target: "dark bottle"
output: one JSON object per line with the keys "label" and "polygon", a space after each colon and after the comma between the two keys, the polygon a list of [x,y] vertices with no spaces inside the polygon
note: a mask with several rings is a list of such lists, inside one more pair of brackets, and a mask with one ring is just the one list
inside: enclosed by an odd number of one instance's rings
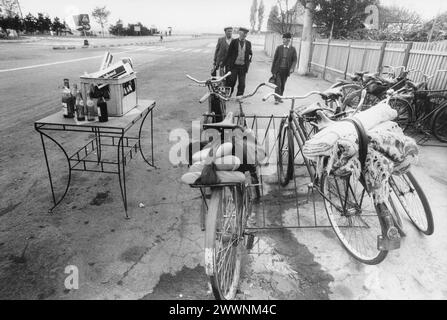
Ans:
{"label": "dark bottle", "polygon": [[67,104],[69,118],[73,118],[75,117],[76,109],[76,100],[77,90],[78,92],[77,84],[73,84],[73,86],[70,92],[70,101],[68,105]]}
{"label": "dark bottle", "polygon": [[80,121],[85,121],[85,107],[83,98],[80,90],[79,89],[76,95],[76,108],[77,120]]}
{"label": "dark bottle", "polygon": [[98,113],[99,122],[107,122],[108,120],[108,115],[107,104],[104,98],[102,96],[98,101],[97,105],[97,109]]}
{"label": "dark bottle", "polygon": [[62,112],[64,117],[67,118],[73,118],[74,116],[73,110],[72,110],[70,106],[72,102],[72,98],[71,93],[69,87],[69,79],[64,79],[64,86],[62,92]]}
{"label": "dark bottle", "polygon": [[90,93],[89,91],[88,96],[86,103],[87,109],[87,120],[90,121],[95,121],[96,119],[95,104],[93,100],[93,85],[90,89]]}

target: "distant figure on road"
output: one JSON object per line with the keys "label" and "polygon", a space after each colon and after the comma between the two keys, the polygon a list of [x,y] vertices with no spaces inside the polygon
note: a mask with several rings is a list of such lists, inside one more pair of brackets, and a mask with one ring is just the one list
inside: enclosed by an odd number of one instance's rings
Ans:
{"label": "distant figure on road", "polygon": [[219,76],[223,76],[226,72],[224,63],[227,55],[229,46],[232,40],[232,36],[233,28],[231,27],[224,28],[225,36],[218,39],[215,51],[212,71],[211,74],[212,76],[216,76],[216,71],[219,70]]}
{"label": "distant figure on road", "polygon": [[[297,63],[297,53],[295,47],[291,46],[291,39],[292,37],[290,33],[283,33],[283,44],[277,47],[275,52],[271,69],[272,74],[276,81],[277,87],[275,91],[278,95],[283,95],[284,90],[287,79],[289,75],[293,73]],[[275,105],[283,101],[275,97],[276,98]]]}
{"label": "distant figure on road", "polygon": [[163,42],[163,35],[161,32],[160,37],[160,42]]}
{"label": "distant figure on road", "polygon": [[239,38],[231,41],[225,61],[226,70],[231,71],[232,75],[229,77],[228,86],[231,87],[231,94],[233,93],[236,82],[238,80],[237,96],[243,95],[245,90],[245,85],[246,73],[247,73],[253,56],[251,42],[245,39],[249,31],[249,30],[241,27],[239,30]]}

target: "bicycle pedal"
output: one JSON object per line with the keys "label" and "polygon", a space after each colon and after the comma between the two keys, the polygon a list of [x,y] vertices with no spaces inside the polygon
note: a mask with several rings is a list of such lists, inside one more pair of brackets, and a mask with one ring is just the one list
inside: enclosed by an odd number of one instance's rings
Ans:
{"label": "bicycle pedal", "polygon": [[377,246],[378,250],[382,251],[386,251],[395,250],[400,248],[400,240],[401,240],[400,236],[395,237],[391,238],[383,237],[382,235],[378,235],[378,241]]}

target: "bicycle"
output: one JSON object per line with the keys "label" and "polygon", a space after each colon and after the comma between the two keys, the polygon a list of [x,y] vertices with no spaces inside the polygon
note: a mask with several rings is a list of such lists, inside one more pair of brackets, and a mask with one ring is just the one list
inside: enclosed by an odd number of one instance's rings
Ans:
{"label": "bicycle", "polygon": [[[400,246],[400,238],[398,234],[403,229],[395,221],[399,216],[397,202],[390,198],[389,202],[375,204],[366,187],[364,178],[356,179],[350,174],[343,176],[336,175],[332,171],[328,172],[324,169],[327,164],[328,158],[323,158],[322,174],[318,177],[314,164],[303,156],[304,161],[313,185],[322,197],[327,215],[333,229],[343,246],[351,256],[366,264],[377,264],[384,260],[389,250],[396,249]],[[319,94],[319,92],[311,92],[304,96],[284,97],[279,98],[292,100],[291,106],[288,117],[284,119],[278,135],[279,140],[278,155],[278,165],[279,183],[283,184],[292,178],[294,173],[294,146],[296,141],[301,152],[306,139],[305,128],[302,124],[304,118],[294,110],[294,100],[303,99],[313,94]],[[399,203],[404,208],[411,219],[420,230],[429,234],[433,229],[433,221],[428,203],[423,192],[410,172],[402,176],[407,185],[412,187],[405,189],[405,185],[401,183],[400,188],[396,187],[399,177],[392,176],[389,182],[393,184],[394,193],[399,195]],[[408,206],[414,198],[422,203],[428,226],[424,229],[423,223],[418,223],[415,212]],[[310,108],[310,112],[315,112],[320,115],[320,122],[314,125],[320,128],[325,128],[334,122],[323,114],[323,110],[316,108]],[[365,140],[357,126],[359,139],[359,158],[363,164],[366,156]],[[366,91],[362,91],[360,103],[352,113],[351,116],[361,110],[366,96]],[[281,169],[285,166],[283,160],[287,161],[285,170]],[[288,153],[287,157],[282,156],[284,152]],[[393,206],[389,205],[392,200]],[[390,93],[388,99],[392,98]]]}
{"label": "bicycle", "polygon": [[[428,80],[436,76],[438,73],[447,72],[447,70],[439,70],[433,75],[423,74],[424,81],[418,83],[408,80],[405,86],[399,90],[391,105],[399,114],[398,124],[405,130],[411,127],[418,131],[428,135],[431,132],[439,140],[443,142],[447,142],[446,120],[447,120],[447,97],[445,94],[447,90],[430,90],[428,86]],[[422,72],[416,69],[415,72]]]}
{"label": "bicycle", "polygon": [[[241,164],[237,171],[227,172],[222,176],[219,183],[213,184],[206,184],[196,183],[190,184],[191,187],[200,189],[202,197],[202,207],[206,209],[201,212],[201,221],[205,221],[205,269],[210,281],[213,293],[216,299],[230,300],[235,297],[239,281],[241,269],[241,259],[243,247],[249,247],[253,240],[253,236],[244,230],[251,212],[253,200],[259,196],[259,182],[256,169],[257,163],[244,163],[242,159]],[[244,100],[255,95],[259,88],[266,86],[273,88],[272,84],[262,83],[250,94],[232,99],[215,93],[221,99],[227,102],[231,100],[239,103],[239,112],[236,122],[234,114],[230,111],[222,122],[203,124],[204,129],[215,129],[220,131],[220,142],[213,147],[213,153],[226,142],[225,138],[229,136],[221,133],[225,130],[240,130],[244,132],[248,129],[242,106]],[[211,190],[210,197],[206,196],[206,189]],[[243,154],[240,158],[245,159]]]}
{"label": "bicycle", "polygon": [[194,78],[187,74],[186,77],[193,81],[202,86],[207,86],[208,91],[199,101],[200,104],[208,100],[208,112],[203,115],[202,123],[208,123],[219,122],[223,120],[226,114],[226,98],[230,97],[231,88],[229,87],[221,86],[224,80],[231,75],[231,71],[219,78],[213,77],[209,79],[201,81]]}

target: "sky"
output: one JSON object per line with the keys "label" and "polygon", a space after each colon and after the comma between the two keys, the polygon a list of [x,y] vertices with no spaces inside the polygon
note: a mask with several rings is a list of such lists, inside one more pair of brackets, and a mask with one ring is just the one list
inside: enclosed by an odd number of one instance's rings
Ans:
{"label": "sky", "polygon": [[[111,12],[108,23],[114,23],[121,18],[125,24],[141,22],[146,26],[156,25],[159,30],[165,30],[169,27],[173,27],[173,32],[209,32],[213,33],[222,32],[225,26],[249,26],[250,7],[253,0],[124,0],[67,0],[63,1],[57,0],[19,0],[24,16],[29,12],[35,14],[39,12],[47,13],[52,17],[57,16],[61,18],[80,13],[91,13],[94,7],[101,6],[106,6]],[[447,1],[443,0],[381,0],[381,4],[403,6],[418,12],[424,19],[431,19],[440,11],[447,11]],[[277,0],[263,0],[266,8],[262,30],[266,29],[266,21],[271,8]],[[99,30],[93,22],[92,27]]]}

